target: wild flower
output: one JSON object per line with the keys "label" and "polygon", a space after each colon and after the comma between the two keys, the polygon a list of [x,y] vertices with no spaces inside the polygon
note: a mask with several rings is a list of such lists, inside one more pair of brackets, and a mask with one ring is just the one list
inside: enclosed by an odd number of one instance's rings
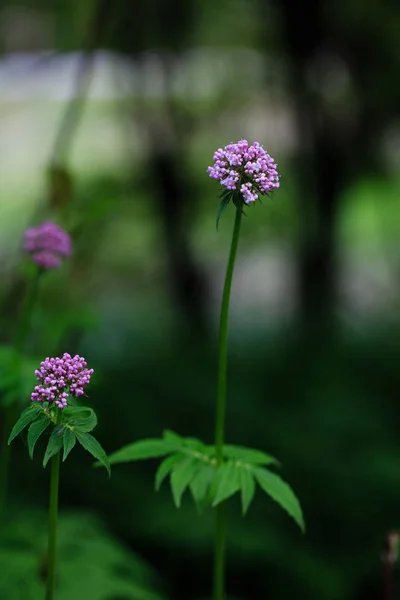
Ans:
{"label": "wild flower", "polygon": [[70,256],[72,252],[72,240],[68,233],[55,223],[48,221],[34,228],[29,228],[25,231],[24,242],[24,250],[31,254],[33,261],[40,267],[45,270],[59,268],[62,262],[62,258]]}
{"label": "wild flower", "polygon": [[225,189],[230,192],[237,192],[246,205],[256,201],[258,197],[272,192],[280,186],[276,162],[264,149],[262,145],[255,141],[250,147],[246,139],[238,142],[227,145],[224,149],[220,148],[213,155],[214,164],[207,169],[211,178],[218,180]]}
{"label": "wild flower", "polygon": [[84,358],[76,354],[73,358],[69,353],[64,353],[62,357],[48,358],[41,362],[40,369],[36,370],[35,374],[40,384],[35,387],[31,395],[31,401],[55,403],[58,408],[62,409],[68,405],[68,396],[78,397],[84,395],[84,387],[88,384],[93,373],[93,369],[87,369],[87,364]]}

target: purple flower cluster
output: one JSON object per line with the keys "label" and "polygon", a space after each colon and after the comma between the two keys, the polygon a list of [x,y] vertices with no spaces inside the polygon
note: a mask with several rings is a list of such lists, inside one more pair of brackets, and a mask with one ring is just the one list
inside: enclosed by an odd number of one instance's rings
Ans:
{"label": "purple flower cluster", "polygon": [[40,384],[35,387],[31,397],[31,401],[48,402],[54,402],[58,408],[62,409],[67,406],[67,400],[70,395],[78,397],[84,394],[84,386],[88,384],[93,373],[93,369],[87,369],[87,364],[85,360],[77,354],[73,357],[65,352],[61,358],[47,358],[42,362],[39,369],[34,372]]}
{"label": "purple flower cluster", "polygon": [[245,139],[236,143],[232,143],[216,151],[213,157],[214,165],[207,168],[211,178],[216,179],[228,190],[240,192],[246,204],[257,201],[259,194],[266,194],[279,188],[279,176],[275,161],[263,148],[259,143],[255,141],[250,147]]}
{"label": "purple flower cluster", "polygon": [[62,257],[67,257],[71,255],[72,251],[72,242],[69,234],[56,224],[51,222],[45,222],[35,228],[30,228],[25,231],[24,246],[24,250],[30,253],[34,262],[40,267],[45,270],[57,268],[61,265]]}

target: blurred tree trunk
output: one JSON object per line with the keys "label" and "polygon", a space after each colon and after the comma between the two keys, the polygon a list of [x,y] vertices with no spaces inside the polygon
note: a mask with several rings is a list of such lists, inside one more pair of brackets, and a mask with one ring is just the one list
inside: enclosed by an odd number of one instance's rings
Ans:
{"label": "blurred tree trunk", "polygon": [[[375,27],[372,17],[356,30],[350,25],[352,20],[363,16],[363,7],[354,7],[348,12],[337,12],[320,0],[307,0],[300,4],[285,2],[276,5],[283,47],[289,74],[289,87],[295,106],[298,139],[300,145],[296,162],[298,169],[298,196],[300,200],[300,221],[302,225],[299,254],[298,273],[299,311],[302,323],[309,324],[329,323],[334,315],[338,297],[337,276],[337,249],[336,228],[341,193],[351,180],[355,181],[358,176],[380,173],[385,169],[376,143],[398,112],[398,88],[392,88],[389,94],[384,88],[398,70],[398,59],[388,43],[383,43],[381,30]],[[333,96],[322,89],[325,81],[332,89],[329,56],[334,56],[343,62],[350,89],[338,111]],[[390,13],[382,9],[381,17],[390,18]],[[377,4],[377,18],[380,9]]]}
{"label": "blurred tree trunk", "polygon": [[290,80],[289,87],[294,100],[299,144],[299,155],[296,159],[298,167],[298,193],[301,228],[298,269],[299,310],[301,321],[306,325],[321,325],[329,322],[333,315],[337,298],[336,263],[336,247],[335,230],[340,190],[344,187],[345,173],[345,156],[340,146],[341,140],[335,133],[337,126],[331,119],[324,107],[323,102],[316,92],[310,88],[309,78],[311,65],[316,58],[316,54],[322,47],[325,35],[323,29],[319,1],[310,0],[304,4],[281,3],[280,7],[281,13],[282,40],[285,47]]}
{"label": "blurred tree trunk", "polygon": [[190,183],[186,174],[187,143],[190,136],[190,120],[185,119],[184,115],[173,98],[173,66],[175,58],[179,56],[189,42],[196,23],[193,1],[189,0],[183,3],[179,0],[172,0],[166,3],[161,0],[153,0],[135,5],[125,0],[122,6],[123,13],[115,42],[124,53],[133,57],[144,51],[149,52],[154,51],[162,64],[164,89],[159,106],[153,109],[151,116],[146,111],[142,117],[136,113],[135,118],[140,120],[148,143],[148,178],[153,189],[156,210],[163,222],[163,240],[167,261],[167,279],[173,302],[185,330],[192,332],[190,336],[206,335],[208,326],[208,316],[207,312],[208,298],[206,277],[194,255],[190,241],[191,223],[195,217],[197,196]]}
{"label": "blurred tree trunk", "polygon": [[208,317],[207,312],[207,284],[205,276],[194,257],[190,242],[190,223],[194,216],[194,200],[196,196],[187,179],[183,153],[178,141],[172,143],[164,127],[160,124],[153,123],[150,127],[151,147],[149,158],[149,173],[155,192],[156,213],[162,219],[164,239],[164,246],[166,250],[168,287],[170,288],[173,301],[185,325],[195,336],[199,335],[203,337],[207,334]]}

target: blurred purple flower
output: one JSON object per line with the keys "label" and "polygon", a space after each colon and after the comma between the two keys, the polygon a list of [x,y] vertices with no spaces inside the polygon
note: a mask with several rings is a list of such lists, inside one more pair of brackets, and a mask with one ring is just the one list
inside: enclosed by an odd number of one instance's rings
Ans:
{"label": "blurred purple flower", "polygon": [[47,270],[57,268],[61,265],[62,258],[70,256],[72,252],[72,241],[68,233],[56,224],[51,222],[45,222],[35,228],[30,228],[25,231],[24,244],[24,250],[30,253],[34,262],[43,269]]}
{"label": "blurred purple flower", "polygon": [[67,406],[67,400],[70,395],[78,397],[84,394],[84,387],[88,384],[93,373],[93,369],[87,369],[87,364],[84,358],[76,354],[73,358],[69,353],[64,353],[62,357],[48,358],[41,362],[40,369],[36,370],[35,374],[40,384],[35,387],[31,395],[31,400],[34,401],[55,403],[57,407],[61,409]]}
{"label": "blurred purple flower", "polygon": [[232,143],[216,151],[213,157],[214,165],[207,168],[211,178],[216,179],[228,190],[240,193],[245,204],[255,202],[259,195],[270,193],[279,187],[279,176],[275,161],[263,148],[259,143],[255,141],[250,147],[245,139],[236,143]]}

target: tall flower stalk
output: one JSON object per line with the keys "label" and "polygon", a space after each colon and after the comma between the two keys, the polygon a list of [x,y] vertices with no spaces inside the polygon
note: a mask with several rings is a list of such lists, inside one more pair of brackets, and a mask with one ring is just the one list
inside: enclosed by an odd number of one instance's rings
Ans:
{"label": "tall flower stalk", "polygon": [[62,357],[46,358],[35,372],[38,382],[31,395],[31,405],[22,412],[9,437],[8,444],[28,426],[27,439],[29,454],[32,459],[37,440],[51,425],[52,429],[43,460],[43,468],[51,461],[49,504],[48,539],[46,591],[45,600],[54,600],[57,570],[56,568],[58,504],[61,451],[64,462],[77,442],[109,470],[109,463],[106,455],[99,443],[89,432],[93,430],[98,422],[93,409],[75,405],[72,399],[84,396],[84,388],[89,383],[94,369],[88,369],[86,361],[81,356],[64,353]]}
{"label": "tall flower stalk", "polygon": [[[242,209],[237,207],[227,269],[225,279],[220,316],[218,366],[218,384],[216,418],[215,435],[215,453],[218,467],[222,464],[223,458],[226,404],[227,380],[228,336],[228,323],[231,289],[242,216]],[[225,503],[220,503],[216,509],[216,524],[214,554],[214,600],[224,600],[225,545],[226,531],[225,522],[226,518],[225,511]]]}
{"label": "tall flower stalk", "polygon": [[[213,178],[219,180],[224,189],[217,219],[217,227],[221,213],[232,200],[236,208],[236,214],[223,292],[221,309],[219,335],[218,374],[218,383],[215,438],[215,453],[218,467],[223,463],[224,439],[227,385],[228,335],[228,322],[231,290],[234,268],[238,245],[243,207],[255,201],[259,195],[271,192],[279,186],[279,178],[276,166],[273,160],[256,141],[250,148],[246,140],[242,140],[235,144],[231,144],[223,149],[218,149],[214,155],[214,165],[208,168],[209,175]],[[220,503],[216,509],[216,524],[214,554],[214,577],[213,594],[214,600],[225,600],[225,587],[224,582],[225,564],[226,525],[225,503]]]}
{"label": "tall flower stalk", "polygon": [[257,141],[250,145],[245,139],[238,142],[219,149],[214,154],[214,164],[207,169],[211,178],[218,179],[223,188],[217,216],[217,229],[222,212],[232,203],[236,210],[235,220],[223,292],[220,316],[218,378],[214,445],[210,446],[193,437],[182,437],[168,430],[164,432],[161,439],[146,439],[131,443],[110,455],[110,464],[164,457],[155,475],[155,486],[157,491],[165,479],[169,477],[174,504],[179,509],[185,490],[189,489],[198,508],[212,507],[216,509],[216,523],[214,549],[213,600],[226,600],[225,591],[226,501],[239,492],[241,497],[242,512],[245,516],[253,499],[257,485],[286,511],[304,532],[304,522],[301,508],[297,498],[287,482],[268,468],[279,464],[275,458],[260,450],[225,443],[225,429],[227,394],[228,322],[232,281],[242,218],[245,208],[254,203],[262,195],[268,195],[280,186],[276,163]]}
{"label": "tall flower stalk", "polygon": [[27,289],[22,301],[22,305],[15,335],[14,343],[11,349],[11,359],[9,367],[13,371],[16,390],[12,395],[3,410],[0,462],[0,519],[3,517],[7,502],[9,482],[9,476],[11,453],[11,449],[7,442],[8,436],[18,411],[19,393],[23,355],[28,337],[31,330],[31,324],[37,301],[40,280],[44,272],[61,266],[62,258],[69,256],[72,251],[72,242],[70,236],[59,226],[51,222],[46,222],[34,228],[29,228],[25,231],[24,242],[24,249],[30,256],[35,268],[28,281]]}

